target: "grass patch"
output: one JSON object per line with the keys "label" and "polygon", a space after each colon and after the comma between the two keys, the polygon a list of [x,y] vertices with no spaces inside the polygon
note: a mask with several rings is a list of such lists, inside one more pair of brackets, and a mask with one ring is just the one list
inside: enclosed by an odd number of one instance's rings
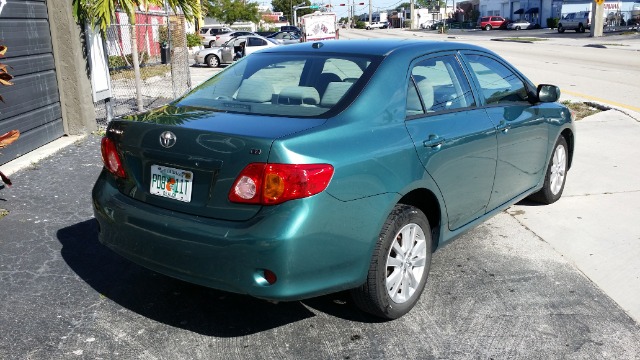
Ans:
{"label": "grass patch", "polygon": [[628,46],[630,45],[615,43],[604,43],[601,45],[610,46]]}
{"label": "grass patch", "polygon": [[572,102],[568,100],[562,102],[562,104],[568,107],[575,115],[576,120],[580,120],[584,118],[595,114],[604,111],[609,110],[610,108],[598,104],[587,102]]}
{"label": "grass patch", "polygon": [[[140,73],[142,80],[145,80],[155,76],[164,76],[171,71],[171,64],[163,64],[157,65],[147,66],[140,68]],[[135,78],[133,69],[124,69],[120,70],[109,71],[114,78],[119,79],[125,79],[134,80]]]}
{"label": "grass patch", "polygon": [[0,207],[0,219],[1,219],[9,214],[9,211],[5,209],[1,209]]}

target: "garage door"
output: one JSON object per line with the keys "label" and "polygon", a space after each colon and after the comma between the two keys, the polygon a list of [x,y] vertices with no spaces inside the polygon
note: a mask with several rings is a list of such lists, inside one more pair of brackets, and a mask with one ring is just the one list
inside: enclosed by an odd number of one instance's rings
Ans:
{"label": "garage door", "polygon": [[64,135],[61,113],[60,102],[52,48],[50,28],[45,1],[0,0],[0,43],[8,47],[8,51],[0,61],[10,66],[8,70],[14,77],[14,86],[0,86],[0,92],[5,102],[0,102],[0,135],[17,128],[21,133],[20,139],[7,148],[0,150],[0,164],[3,164],[56,139]]}

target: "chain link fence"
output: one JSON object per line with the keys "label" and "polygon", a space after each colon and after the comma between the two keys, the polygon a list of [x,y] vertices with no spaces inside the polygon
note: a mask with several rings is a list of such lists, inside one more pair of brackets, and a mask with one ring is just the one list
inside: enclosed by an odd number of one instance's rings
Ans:
{"label": "chain link fence", "polygon": [[[106,34],[106,48],[112,93],[112,98],[95,102],[96,120],[99,126],[105,126],[112,118],[142,111],[161,106],[183,94],[191,88],[189,68],[189,55],[186,37],[186,24],[184,16],[149,15],[143,18],[145,23],[140,22],[140,17],[135,25],[125,24],[116,24],[109,27]],[[140,78],[136,80],[134,68],[134,50],[138,55]]]}

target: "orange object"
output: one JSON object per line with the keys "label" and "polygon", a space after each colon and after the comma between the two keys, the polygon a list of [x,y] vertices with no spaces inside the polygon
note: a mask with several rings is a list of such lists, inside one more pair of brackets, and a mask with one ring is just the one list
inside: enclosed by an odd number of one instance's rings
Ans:
{"label": "orange object", "polygon": [[4,148],[6,147],[18,139],[21,133],[17,130],[12,130],[0,136],[0,148]]}

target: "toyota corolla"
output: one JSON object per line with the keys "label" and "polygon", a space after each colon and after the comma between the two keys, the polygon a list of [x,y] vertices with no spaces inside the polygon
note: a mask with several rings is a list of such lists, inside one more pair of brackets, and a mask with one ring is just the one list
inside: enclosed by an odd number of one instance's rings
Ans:
{"label": "toyota corolla", "polygon": [[102,142],[104,168],[93,189],[93,203],[102,243],[133,262],[169,276],[221,290],[277,301],[297,300],[349,289],[358,308],[386,319],[398,318],[413,308],[425,288],[433,250],[525,197],[549,205],[561,197],[574,150],[575,132],[571,112],[557,101],[561,92],[555,85],[535,85],[499,55],[480,47],[453,42],[431,42],[419,40],[342,40],[300,44],[266,49],[233,64],[181,98],[161,108],[111,121]]}

